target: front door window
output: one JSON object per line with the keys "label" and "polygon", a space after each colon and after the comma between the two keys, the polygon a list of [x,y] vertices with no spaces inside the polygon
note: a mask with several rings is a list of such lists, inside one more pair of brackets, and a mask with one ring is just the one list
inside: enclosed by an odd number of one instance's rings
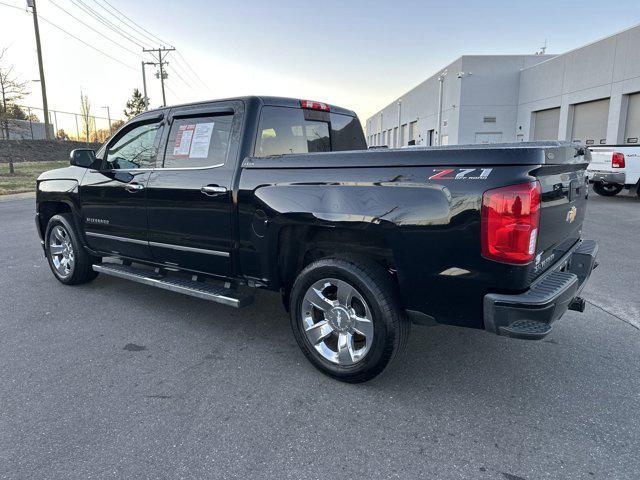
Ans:
{"label": "front door window", "polygon": [[156,155],[156,139],[160,130],[161,123],[150,123],[137,126],[128,131],[107,148],[105,158],[106,164],[106,168],[111,170],[128,169],[139,169],[152,168]]}

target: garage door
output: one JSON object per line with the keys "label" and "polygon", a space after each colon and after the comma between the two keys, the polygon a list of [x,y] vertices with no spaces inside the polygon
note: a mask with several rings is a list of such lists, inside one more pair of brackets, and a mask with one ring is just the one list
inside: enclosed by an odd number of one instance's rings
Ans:
{"label": "garage door", "polygon": [[626,132],[624,141],[631,144],[640,143],[640,93],[634,93],[636,94],[629,95],[628,110],[626,122]]}
{"label": "garage door", "polygon": [[534,132],[533,139],[534,141],[547,140],[557,140],[558,138],[560,111],[560,107],[556,108],[548,109],[535,112],[534,117]]}
{"label": "garage door", "polygon": [[590,145],[597,144],[606,144],[606,136],[609,106],[609,98],[595,101],[582,103],[574,105],[574,109],[572,133],[572,140]]}

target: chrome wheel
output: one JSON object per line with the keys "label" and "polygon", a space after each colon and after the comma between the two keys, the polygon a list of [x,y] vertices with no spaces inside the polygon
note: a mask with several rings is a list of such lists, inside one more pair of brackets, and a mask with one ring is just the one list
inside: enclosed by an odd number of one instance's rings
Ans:
{"label": "chrome wheel", "polygon": [[362,295],[351,285],[345,281],[333,278],[326,278],[316,282],[309,287],[303,298],[301,313],[303,328],[307,339],[316,350],[328,361],[343,366],[352,365],[362,360],[371,348],[374,334],[373,321],[370,309]]}
{"label": "chrome wheel", "polygon": [[49,238],[49,252],[51,261],[59,276],[65,278],[72,274],[75,260],[73,247],[70,236],[66,229],[60,225],[56,225],[51,231]]}

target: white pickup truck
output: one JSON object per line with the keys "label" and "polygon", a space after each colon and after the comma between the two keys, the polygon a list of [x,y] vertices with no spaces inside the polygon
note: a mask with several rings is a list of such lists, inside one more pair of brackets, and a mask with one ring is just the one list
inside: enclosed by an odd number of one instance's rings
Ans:
{"label": "white pickup truck", "polygon": [[587,174],[595,192],[604,196],[614,196],[626,188],[631,189],[636,188],[636,192],[640,197],[640,144],[636,145],[618,145],[589,147],[592,159],[587,168]]}

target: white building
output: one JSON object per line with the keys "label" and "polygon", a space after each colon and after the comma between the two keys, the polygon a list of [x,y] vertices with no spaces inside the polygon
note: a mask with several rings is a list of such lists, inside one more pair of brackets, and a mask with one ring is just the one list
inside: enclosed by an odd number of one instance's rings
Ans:
{"label": "white building", "polygon": [[366,127],[369,145],[386,145],[393,147],[415,144],[422,145],[484,143],[543,140],[570,140],[593,144],[613,144],[636,143],[640,142],[640,24],[614,35],[560,55],[462,56],[367,120]]}

